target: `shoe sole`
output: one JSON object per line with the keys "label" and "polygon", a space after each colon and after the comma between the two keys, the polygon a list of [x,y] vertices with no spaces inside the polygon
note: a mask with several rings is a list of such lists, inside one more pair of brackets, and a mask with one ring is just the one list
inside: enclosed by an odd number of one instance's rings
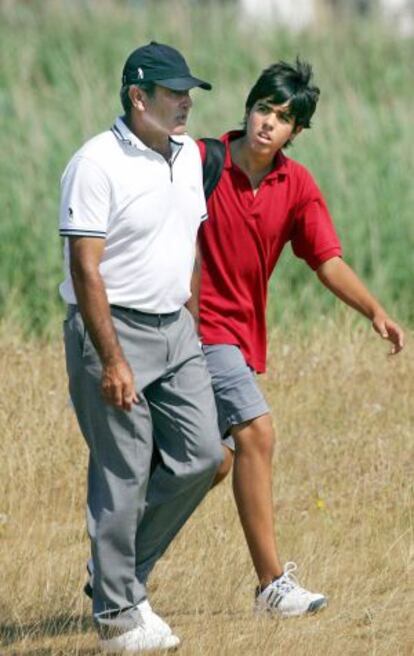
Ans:
{"label": "shoe sole", "polygon": [[180,639],[174,635],[163,637],[162,644],[155,646],[132,649],[134,648],[125,648],[113,646],[110,644],[112,640],[100,642],[100,649],[106,653],[113,654],[132,654],[147,653],[157,651],[161,651],[172,650],[176,651],[180,644]]}
{"label": "shoe sole", "polygon": [[282,612],[276,608],[273,610],[269,608],[259,608],[255,605],[254,612],[258,617],[267,615],[267,616],[284,618],[297,617],[301,617],[309,615],[313,615],[324,609],[327,605],[328,601],[327,598],[323,597],[312,602],[304,612]]}

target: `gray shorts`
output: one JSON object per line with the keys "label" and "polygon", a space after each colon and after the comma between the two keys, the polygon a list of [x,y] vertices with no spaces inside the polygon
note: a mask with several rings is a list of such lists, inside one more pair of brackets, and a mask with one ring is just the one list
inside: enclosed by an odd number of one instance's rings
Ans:
{"label": "gray shorts", "polygon": [[225,444],[230,448],[234,449],[234,441],[230,434],[231,427],[265,414],[269,413],[269,408],[257,383],[255,372],[247,364],[241,351],[237,345],[219,344],[210,345],[206,344],[203,348],[211,378],[217,407],[220,433]]}

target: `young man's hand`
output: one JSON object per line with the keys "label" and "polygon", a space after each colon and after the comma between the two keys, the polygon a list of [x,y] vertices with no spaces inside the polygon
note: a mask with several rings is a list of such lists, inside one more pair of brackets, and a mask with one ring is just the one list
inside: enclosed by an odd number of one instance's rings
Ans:
{"label": "young man's hand", "polygon": [[404,346],[404,333],[401,327],[393,321],[385,314],[380,313],[379,315],[375,316],[372,321],[372,325],[375,331],[383,338],[391,342],[392,346],[390,353],[390,355],[394,355],[400,352]]}
{"label": "young man's hand", "polygon": [[393,345],[389,355],[394,355],[400,352],[404,345],[404,333],[400,326],[391,320],[378,302],[363,284],[354,271],[339,257],[333,257],[322,264],[317,270],[317,274],[321,282],[340,299],[369,319],[373,327],[383,339],[389,340]]}

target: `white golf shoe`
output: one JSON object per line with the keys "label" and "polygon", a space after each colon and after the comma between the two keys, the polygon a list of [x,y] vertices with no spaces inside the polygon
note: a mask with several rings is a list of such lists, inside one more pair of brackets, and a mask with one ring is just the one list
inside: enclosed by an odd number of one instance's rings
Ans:
{"label": "white golf shoe", "polygon": [[293,573],[297,568],[296,564],[292,562],[288,562],[285,566],[283,575],[276,579],[262,590],[257,589],[254,609],[257,614],[265,613],[277,615],[284,617],[289,617],[315,613],[323,608],[327,605],[327,599],[323,594],[310,592],[300,586]]}
{"label": "white golf shoe", "polygon": [[146,600],[136,606],[140,613],[140,618],[135,627],[127,631],[109,639],[100,639],[100,646],[103,651],[113,653],[139,653],[148,652],[156,650],[164,650],[176,648],[180,643],[179,638],[173,634],[171,629],[166,622],[153,611],[148,601]]}

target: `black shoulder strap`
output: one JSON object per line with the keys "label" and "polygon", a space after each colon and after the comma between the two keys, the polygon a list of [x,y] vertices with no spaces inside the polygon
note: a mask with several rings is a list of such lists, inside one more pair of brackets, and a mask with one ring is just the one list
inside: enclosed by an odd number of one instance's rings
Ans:
{"label": "black shoulder strap", "polygon": [[220,179],[224,165],[225,155],[225,147],[224,143],[217,139],[211,138],[204,138],[199,140],[205,144],[205,158],[203,164],[203,184],[206,201],[208,199],[215,188]]}

